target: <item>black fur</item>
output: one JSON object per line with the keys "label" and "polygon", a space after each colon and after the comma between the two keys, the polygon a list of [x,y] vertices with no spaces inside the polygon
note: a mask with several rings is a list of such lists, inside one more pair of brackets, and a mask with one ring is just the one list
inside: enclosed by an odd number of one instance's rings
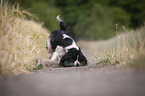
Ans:
{"label": "black fur", "polygon": [[72,44],[72,39],[68,38],[63,39],[63,34],[67,34],[69,37],[69,33],[68,35],[65,31],[61,30],[56,30],[52,32],[49,38],[51,39],[51,45],[53,50],[55,50],[58,45],[63,47],[64,49],[67,45],[68,46]]}
{"label": "black fur", "polygon": [[[79,50],[77,50],[74,48],[71,49],[69,49],[69,50],[61,59],[60,63],[59,64],[60,66],[64,66],[65,68],[65,62],[74,63],[77,59],[78,56],[78,60],[80,63],[81,64],[77,66],[86,66],[87,64],[87,59],[86,58],[81,51],[79,47]],[[72,64],[72,66],[73,66],[73,65]]]}
{"label": "black fur", "polygon": [[[66,66],[65,63],[70,64],[69,66],[73,65],[71,66],[73,66],[76,60],[79,61],[80,65],[83,66],[87,65],[87,60],[86,58],[81,51],[81,49],[76,46],[74,47],[75,46],[70,47],[71,45],[75,43],[72,37],[66,32],[64,31],[69,28],[62,22],[64,21],[60,19],[58,15],[57,17],[57,20],[59,24],[61,29],[60,30],[56,30],[52,32],[50,36],[49,35],[51,45],[53,52],[54,52],[58,45],[59,46],[60,46],[64,48],[66,52],[62,58],[60,60],[59,65],[61,66],[67,67],[68,65]],[[68,37],[63,37],[66,36]],[[68,47],[69,45],[69,49]]]}

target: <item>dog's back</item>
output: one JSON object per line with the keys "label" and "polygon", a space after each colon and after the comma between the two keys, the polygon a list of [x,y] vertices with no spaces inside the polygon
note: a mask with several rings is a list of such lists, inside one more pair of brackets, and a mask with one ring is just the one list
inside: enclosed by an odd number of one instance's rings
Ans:
{"label": "dog's back", "polygon": [[62,30],[56,30],[52,32],[49,38],[51,39],[51,43],[52,49],[54,49],[55,50],[58,45],[64,47],[62,48],[66,48],[66,51],[67,49],[71,44],[72,46],[72,47],[76,48],[78,51],[79,49],[76,45],[74,40],[73,39],[69,34]]}

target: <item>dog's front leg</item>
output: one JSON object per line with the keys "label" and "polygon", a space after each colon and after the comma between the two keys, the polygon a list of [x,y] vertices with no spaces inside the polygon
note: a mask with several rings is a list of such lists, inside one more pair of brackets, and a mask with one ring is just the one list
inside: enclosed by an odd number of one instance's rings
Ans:
{"label": "dog's front leg", "polygon": [[59,46],[57,46],[55,50],[55,53],[54,51],[50,59],[52,61],[60,60],[60,58],[64,55],[64,51],[63,47]]}
{"label": "dog's front leg", "polygon": [[56,61],[58,57],[58,52],[54,52],[51,57],[50,60],[51,61]]}

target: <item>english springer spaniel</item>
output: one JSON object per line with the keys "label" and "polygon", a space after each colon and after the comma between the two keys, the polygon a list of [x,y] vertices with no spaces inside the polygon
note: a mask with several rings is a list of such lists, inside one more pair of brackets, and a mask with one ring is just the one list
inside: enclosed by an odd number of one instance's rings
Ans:
{"label": "english springer spaniel", "polygon": [[86,58],[81,51],[81,50],[76,44],[73,38],[66,32],[65,31],[68,27],[64,24],[63,20],[60,19],[59,14],[56,18],[58,23],[59,23],[61,29],[60,30],[56,30],[51,33],[47,40],[46,44],[46,48],[49,54],[50,53],[51,55],[50,60],[53,61],[59,60],[57,61],[59,61],[59,65],[64,67],[79,66],[83,66],[87,65],[87,60]]}

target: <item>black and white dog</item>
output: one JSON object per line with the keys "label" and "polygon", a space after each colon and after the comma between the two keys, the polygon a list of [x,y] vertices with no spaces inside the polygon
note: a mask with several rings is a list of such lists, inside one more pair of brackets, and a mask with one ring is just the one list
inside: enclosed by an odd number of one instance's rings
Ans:
{"label": "black and white dog", "polygon": [[81,51],[81,50],[76,44],[72,37],[66,32],[64,31],[68,28],[67,27],[64,23],[63,20],[60,19],[59,14],[56,18],[59,24],[61,29],[60,30],[56,30],[51,33],[47,40],[46,46],[48,53],[52,54],[51,55],[50,60],[53,61],[59,60],[59,65],[62,66],[66,67],[71,66],[83,66],[87,65],[87,60],[86,58]]}

